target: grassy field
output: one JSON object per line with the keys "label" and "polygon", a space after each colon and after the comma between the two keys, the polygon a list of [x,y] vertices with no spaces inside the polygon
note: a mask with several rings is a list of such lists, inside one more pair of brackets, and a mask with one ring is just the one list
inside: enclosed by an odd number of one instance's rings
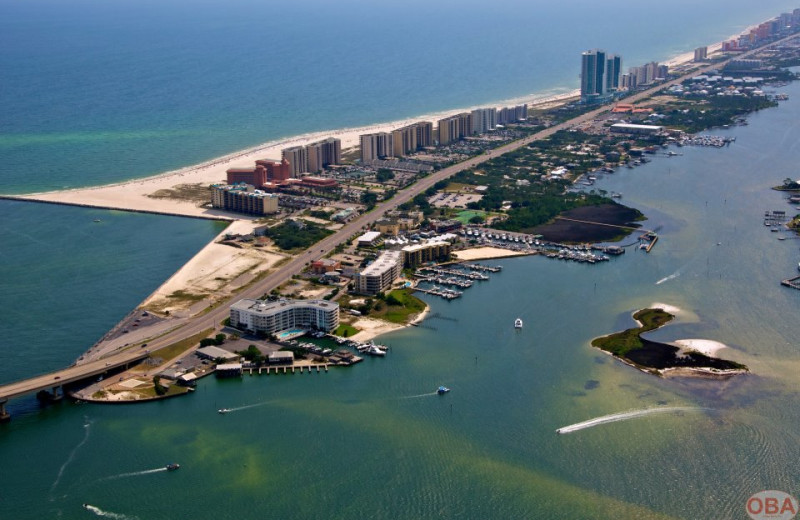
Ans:
{"label": "grassy field", "polygon": [[412,295],[412,291],[408,289],[401,289],[390,292],[386,297],[386,302],[381,302],[382,306],[381,310],[373,311],[370,316],[388,321],[393,323],[404,324],[408,322],[411,316],[418,314],[426,309],[426,304],[421,300]]}
{"label": "grassy field", "polygon": [[206,330],[160,349],[151,352],[151,358],[161,358],[162,361],[157,365],[150,365],[144,364],[140,365],[144,371],[149,370],[156,366],[158,366],[179,355],[199,343],[201,339],[208,337],[213,331],[213,329],[206,329]]}
{"label": "grassy field", "polygon": [[334,331],[334,335],[342,337],[351,337],[360,331],[351,325],[343,323],[341,323],[338,328]]}
{"label": "grassy field", "polygon": [[480,216],[485,218],[488,213],[484,211],[480,210],[466,210],[458,213],[454,218],[460,222],[465,225],[469,224],[469,220],[475,216]]}

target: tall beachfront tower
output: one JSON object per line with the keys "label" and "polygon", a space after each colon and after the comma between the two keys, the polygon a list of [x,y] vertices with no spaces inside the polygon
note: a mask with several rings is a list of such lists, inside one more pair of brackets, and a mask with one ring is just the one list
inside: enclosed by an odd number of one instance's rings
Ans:
{"label": "tall beachfront tower", "polygon": [[620,88],[620,84],[622,65],[622,60],[619,55],[609,54],[606,58],[605,89],[607,93],[612,93],[618,91]]}
{"label": "tall beachfront tower", "polygon": [[581,103],[592,103],[604,96],[606,84],[604,79],[605,75],[606,61],[606,54],[604,50],[594,49],[582,53],[581,84]]}

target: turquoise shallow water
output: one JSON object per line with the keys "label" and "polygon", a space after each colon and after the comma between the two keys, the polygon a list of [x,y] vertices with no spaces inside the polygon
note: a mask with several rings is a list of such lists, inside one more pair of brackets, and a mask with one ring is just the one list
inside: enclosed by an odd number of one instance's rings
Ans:
{"label": "turquoise shallow water", "polygon": [[[64,403],[38,412],[25,410],[1,430],[0,457],[5,467],[26,467],[26,471],[0,473],[1,505],[12,518],[87,518],[82,502],[119,518],[164,519],[177,517],[266,518],[742,518],[745,499],[759,490],[774,488],[796,493],[799,400],[794,380],[800,360],[796,340],[797,292],[780,287],[779,280],[794,274],[800,253],[796,239],[780,241],[761,224],[765,209],[789,209],[781,194],[768,189],[795,167],[793,150],[800,139],[800,83],[785,88],[792,98],[780,107],[750,116],[750,126],[731,129],[738,141],[726,149],[682,148],[683,157],[662,158],[635,170],[623,169],[598,183],[599,188],[624,192],[624,200],[649,215],[648,227],[660,228],[661,240],[650,255],[632,250],[608,263],[590,266],[533,258],[497,260],[504,272],[472,288],[458,301],[429,300],[433,311],[443,316],[383,338],[392,348],[389,356],[325,374],[247,377],[240,381],[205,379],[192,396],[146,405],[115,407]],[[629,368],[588,347],[592,337],[631,325],[631,311],[659,301],[681,308],[678,320],[653,335],[661,339],[700,338],[728,343],[725,355],[749,365],[754,373],[727,381],[660,379]],[[607,414],[663,406],[690,408],[673,414],[651,415],[557,436],[555,429]],[[153,471],[174,460],[183,466],[176,472]],[[453,389],[447,396],[434,395],[441,383]],[[521,332],[511,326],[518,315],[526,322]],[[225,416],[215,413],[220,406],[236,409]]]}

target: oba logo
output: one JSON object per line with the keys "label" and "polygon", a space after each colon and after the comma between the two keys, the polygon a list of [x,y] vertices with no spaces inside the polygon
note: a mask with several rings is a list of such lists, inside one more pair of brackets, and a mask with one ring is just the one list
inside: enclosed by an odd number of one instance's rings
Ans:
{"label": "oba logo", "polygon": [[792,496],[782,491],[772,490],[765,490],[751,496],[746,503],[746,510],[749,516],[754,520],[791,520],[798,514],[798,501]]}

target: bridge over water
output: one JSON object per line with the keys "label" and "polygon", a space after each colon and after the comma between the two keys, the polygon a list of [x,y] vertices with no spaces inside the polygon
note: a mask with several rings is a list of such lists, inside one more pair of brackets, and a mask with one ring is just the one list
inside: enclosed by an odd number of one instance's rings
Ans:
{"label": "bridge over water", "polygon": [[10,419],[10,415],[6,409],[7,402],[11,399],[44,390],[51,390],[54,398],[58,398],[64,393],[59,391],[66,385],[100,375],[121,367],[125,368],[148,357],[150,353],[143,351],[136,352],[131,350],[106,358],[79,365],[73,365],[61,370],[45,374],[20,381],[0,386],[0,421],[6,421]]}

